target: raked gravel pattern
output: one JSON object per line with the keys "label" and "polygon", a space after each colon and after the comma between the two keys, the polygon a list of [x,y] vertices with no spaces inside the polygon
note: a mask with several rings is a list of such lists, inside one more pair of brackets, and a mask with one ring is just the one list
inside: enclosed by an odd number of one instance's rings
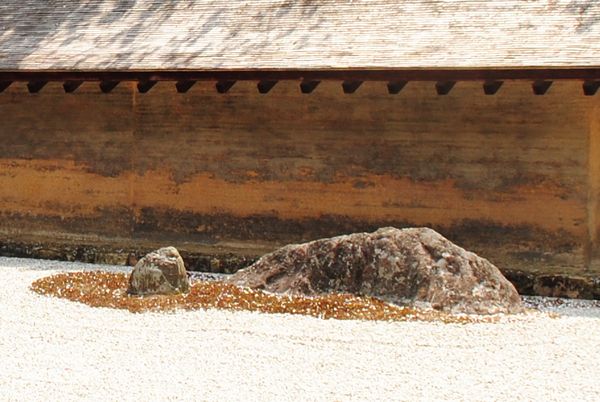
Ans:
{"label": "raked gravel pattern", "polygon": [[216,400],[220,401],[375,400],[536,400],[543,401],[600,400],[600,308],[597,303],[576,302],[531,298],[527,303],[564,314],[557,319],[546,313],[536,313],[501,319],[499,323],[453,324],[418,322],[375,322],[324,320],[311,317],[211,310],[190,312],[133,314],[126,311],[91,307],[65,300],[37,295],[29,290],[30,283],[40,277],[67,270],[128,269],[119,267],[22,259],[0,258],[0,400]]}

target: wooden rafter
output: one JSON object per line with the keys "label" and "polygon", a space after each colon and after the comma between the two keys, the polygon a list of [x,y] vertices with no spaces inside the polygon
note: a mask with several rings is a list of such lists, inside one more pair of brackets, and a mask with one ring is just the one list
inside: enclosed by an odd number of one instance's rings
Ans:
{"label": "wooden rafter", "polygon": [[358,88],[362,85],[363,81],[344,81],[342,84],[343,92],[346,94],[351,94],[355,93]]}
{"label": "wooden rafter", "polygon": [[300,88],[302,93],[305,94],[309,94],[313,92],[320,83],[320,81],[311,81],[303,80],[300,84]]}
{"label": "wooden rafter", "polygon": [[537,95],[543,95],[547,93],[553,83],[552,81],[546,80],[536,80],[532,85],[532,89],[534,94]]}
{"label": "wooden rafter", "polygon": [[0,93],[7,89],[12,83],[12,81],[0,81]]}
{"label": "wooden rafter", "polygon": [[63,84],[63,88],[66,94],[67,93],[72,93],[76,91],[83,83],[83,81],[77,80],[79,81],[75,81],[71,80],[72,81],[65,81]]}
{"label": "wooden rafter", "polygon": [[258,91],[262,94],[266,94],[276,85],[278,81],[274,80],[262,80],[258,82],[257,87]]}
{"label": "wooden rafter", "polygon": [[47,83],[47,81],[29,81],[27,85],[28,91],[31,93],[38,93]]}
{"label": "wooden rafter", "polygon": [[485,94],[488,95],[492,95],[496,94],[503,84],[503,81],[485,81],[483,85],[483,89]]}
{"label": "wooden rafter", "polygon": [[397,94],[405,87],[408,82],[409,81],[396,81],[392,82],[388,82],[387,86],[389,95],[390,94]]}
{"label": "wooden rafter", "polygon": [[138,91],[141,93],[147,93],[155,84],[156,86],[157,81],[152,80],[148,80],[146,81],[142,81],[138,82],[137,87]]}
{"label": "wooden rafter", "polygon": [[99,85],[100,89],[101,89],[102,93],[109,93],[121,82],[119,81],[110,80],[108,81],[101,81]]}
{"label": "wooden rafter", "polygon": [[447,95],[452,90],[456,83],[456,81],[438,81],[440,82],[436,82],[435,86],[437,94],[440,95]]}
{"label": "wooden rafter", "polygon": [[194,80],[180,80],[182,81],[177,81],[175,85],[178,93],[185,93],[197,82]]}
{"label": "wooden rafter", "polygon": [[583,91],[586,96],[591,96],[595,95],[600,87],[600,81],[585,81],[582,86],[583,87]]}
{"label": "wooden rafter", "polygon": [[222,94],[226,93],[235,85],[236,81],[218,81],[215,85],[217,92]]}

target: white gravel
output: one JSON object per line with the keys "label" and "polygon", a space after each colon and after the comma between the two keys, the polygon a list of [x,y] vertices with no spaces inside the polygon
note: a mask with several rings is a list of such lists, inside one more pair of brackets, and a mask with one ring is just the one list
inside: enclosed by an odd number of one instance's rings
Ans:
{"label": "white gravel", "polygon": [[39,296],[29,290],[30,283],[37,278],[63,270],[118,269],[114,267],[20,259],[0,258],[0,400],[262,400],[376,400],[541,400],[597,400],[600,396],[600,308],[587,305],[569,307],[567,315],[557,318],[540,313],[505,319],[499,323],[462,325],[416,322],[395,323],[325,320],[302,316],[216,311],[134,314],[124,311],[90,307],[60,299]]}

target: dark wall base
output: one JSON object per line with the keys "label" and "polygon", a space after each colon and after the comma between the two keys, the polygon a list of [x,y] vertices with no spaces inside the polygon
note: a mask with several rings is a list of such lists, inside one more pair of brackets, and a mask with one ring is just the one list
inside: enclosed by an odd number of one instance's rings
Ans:
{"label": "dark wall base", "polygon": [[[18,240],[0,239],[0,256],[82,262],[101,264],[124,265],[133,265],[135,261],[160,245],[147,243],[133,247],[119,247],[113,244],[105,243],[94,244],[90,242],[86,244],[78,244],[65,240],[61,242],[41,242]],[[515,286],[520,294],[529,295],[591,299],[600,299],[600,275],[591,273],[582,275],[570,275],[566,273],[555,273],[551,274],[533,271],[524,272],[520,269],[501,269],[503,273]],[[227,252],[222,250],[199,247],[180,245],[179,250],[189,271],[221,273],[232,273],[251,264],[269,250],[262,250]]]}

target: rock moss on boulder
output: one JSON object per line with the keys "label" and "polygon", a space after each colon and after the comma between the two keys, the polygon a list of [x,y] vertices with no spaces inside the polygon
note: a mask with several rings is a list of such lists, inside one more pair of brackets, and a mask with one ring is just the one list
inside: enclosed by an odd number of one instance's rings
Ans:
{"label": "rock moss on boulder", "polygon": [[340,292],[372,296],[403,305],[430,307],[447,312],[477,314],[516,313],[522,310],[520,297],[514,287],[495,266],[485,259],[454,244],[432,229],[420,228],[399,229],[388,227],[372,233],[359,233],[318,240],[303,244],[287,246],[264,256],[252,265],[234,274],[228,281],[243,286],[278,293],[313,295],[330,292]]}
{"label": "rock moss on boulder", "polygon": [[170,295],[188,292],[190,288],[190,284],[183,261],[177,249],[173,247],[164,247],[148,254],[139,260],[134,267],[129,279],[128,293],[134,295]]}

